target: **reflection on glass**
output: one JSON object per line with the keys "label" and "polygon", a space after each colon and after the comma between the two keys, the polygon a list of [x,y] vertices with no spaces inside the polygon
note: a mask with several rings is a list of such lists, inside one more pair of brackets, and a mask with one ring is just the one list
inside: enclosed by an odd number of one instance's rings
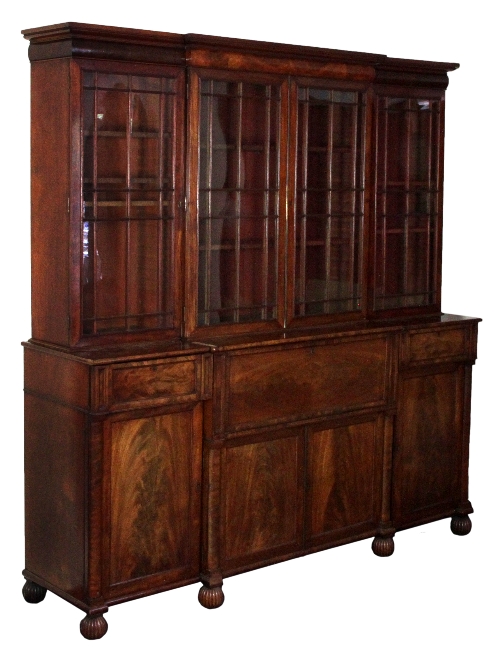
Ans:
{"label": "reflection on glass", "polygon": [[203,326],[221,323],[237,323],[276,319],[277,249],[276,245],[278,212],[279,175],[279,89],[271,84],[202,80],[201,85],[199,188],[199,237],[198,324]]}
{"label": "reflection on glass", "polygon": [[175,87],[172,79],[135,75],[120,75],[87,72],[83,75],[84,115],[83,167],[84,173],[83,212],[83,276],[82,283],[84,332],[88,334],[168,327],[172,322],[173,304],[169,289],[171,278],[168,242],[171,237],[171,221],[173,217],[174,160],[173,137],[175,117],[174,102]]}
{"label": "reflection on glass", "polygon": [[296,213],[296,279],[295,316],[356,311],[360,309],[361,237],[364,199],[363,138],[365,126],[365,105],[363,93],[320,88],[299,87]]}
{"label": "reflection on glass", "polygon": [[436,228],[439,205],[438,159],[440,125],[440,105],[439,100],[399,98],[380,98],[378,103],[377,138],[378,142],[376,220],[377,227],[376,250],[376,276],[375,309],[383,309],[431,305],[436,302]]}

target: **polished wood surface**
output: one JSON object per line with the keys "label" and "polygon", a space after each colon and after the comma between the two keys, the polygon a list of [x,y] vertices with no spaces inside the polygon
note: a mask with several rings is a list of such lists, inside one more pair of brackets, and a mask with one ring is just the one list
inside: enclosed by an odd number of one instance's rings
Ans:
{"label": "polished wood surface", "polygon": [[249,564],[256,557],[282,556],[283,552],[300,545],[303,522],[302,513],[303,506],[302,483],[303,462],[300,458],[302,446],[298,436],[282,437],[283,432],[277,431],[270,440],[227,447],[223,457],[222,490],[222,515],[223,567]]}
{"label": "polished wood surface", "polygon": [[395,59],[380,55],[189,34],[181,35],[71,23],[25,30],[32,67],[32,162],[33,338],[25,344],[26,448],[26,602],[41,603],[48,589],[86,612],[79,629],[86,639],[96,640],[108,632],[104,615],[111,605],[200,581],[199,603],[210,610],[224,603],[223,578],[371,536],[373,553],[382,558],[394,554],[396,531],[449,516],[454,535],[467,535],[471,529],[468,475],[471,375],[476,356],[478,318],[441,314],[441,264],[444,140],[444,92],[456,64]]}
{"label": "polished wood surface", "polygon": [[[271,422],[317,416],[321,414],[384,404],[388,397],[390,377],[389,351],[387,336],[371,339],[361,339],[329,345],[312,345],[308,347],[294,347],[251,354],[235,354],[230,357],[227,384],[227,426],[230,431]],[[287,395],[285,403],[276,400],[276,394]]]}
{"label": "polished wood surface", "polygon": [[395,439],[393,501],[393,517],[396,524],[406,524],[424,519],[429,515],[454,509],[460,498],[461,431],[463,415],[463,393],[464,387],[463,368],[451,368],[441,370],[428,368],[418,375],[405,378],[401,381],[399,411]]}
{"label": "polished wood surface", "polygon": [[85,598],[85,530],[86,526],[85,505],[85,415],[80,411],[28,393],[25,398],[25,497],[26,519],[25,537],[26,541],[26,568],[32,575],[42,577],[46,582],[78,599]]}
{"label": "polished wood surface", "polygon": [[[162,572],[164,581],[198,575],[199,515],[200,451],[200,431],[194,428],[193,415],[188,411],[157,416],[112,421],[106,434],[106,444],[110,446],[109,468],[110,530],[109,581],[110,587]],[[164,522],[169,522],[167,529]]]}
{"label": "polished wood surface", "polygon": [[309,495],[308,512],[310,537],[315,538],[336,534],[345,535],[345,529],[353,527],[360,528],[364,526],[371,528],[377,523],[380,515],[381,481],[381,465],[377,461],[380,455],[381,429],[380,417],[369,421],[343,426],[337,426],[326,429],[321,425],[316,425],[309,435],[308,452],[308,487]]}

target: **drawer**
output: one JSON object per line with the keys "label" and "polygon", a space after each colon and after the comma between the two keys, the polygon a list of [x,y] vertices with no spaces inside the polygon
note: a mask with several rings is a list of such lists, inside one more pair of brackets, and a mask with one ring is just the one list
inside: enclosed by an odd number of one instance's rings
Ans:
{"label": "drawer", "polygon": [[439,330],[422,330],[410,332],[406,335],[406,343],[404,351],[404,358],[407,363],[422,362],[426,361],[462,358],[469,355],[470,339],[469,332],[469,328],[456,328],[454,329],[444,328]]}
{"label": "drawer", "polygon": [[103,369],[97,382],[98,388],[98,396],[97,400],[100,409],[117,410],[125,408],[139,408],[153,405],[183,402],[203,398],[205,393],[203,389],[208,369],[204,365],[210,361],[199,355],[192,355],[181,359],[160,360],[111,365]]}
{"label": "drawer", "polygon": [[225,421],[223,426],[227,431],[311,418],[326,414],[385,405],[389,394],[390,370],[389,356],[390,346],[388,337],[384,335],[376,338],[343,340],[299,347],[291,347],[230,355],[226,375],[226,387],[227,403],[223,417]]}

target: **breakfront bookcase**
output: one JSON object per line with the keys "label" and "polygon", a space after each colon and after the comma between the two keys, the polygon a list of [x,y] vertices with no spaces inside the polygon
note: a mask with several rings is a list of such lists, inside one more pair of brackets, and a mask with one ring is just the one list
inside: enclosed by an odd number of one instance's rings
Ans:
{"label": "breakfront bookcase", "polygon": [[382,55],[69,23],[27,30],[32,76],[32,339],[25,344],[26,448],[26,601],[40,602],[48,589],[87,612],[80,629],[85,638],[100,639],[108,628],[103,615],[112,604],[200,581],[200,604],[211,609],[223,604],[223,577],[372,536],[375,555],[392,555],[395,531],[448,517],[457,536],[469,533],[468,458],[471,369],[476,357],[477,319],[441,314],[440,300],[445,87],[456,64],[394,59]]}

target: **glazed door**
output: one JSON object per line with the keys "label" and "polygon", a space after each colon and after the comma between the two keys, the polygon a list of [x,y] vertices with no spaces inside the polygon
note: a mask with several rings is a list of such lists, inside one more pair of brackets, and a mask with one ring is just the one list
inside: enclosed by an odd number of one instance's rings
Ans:
{"label": "glazed door", "polygon": [[360,317],[366,305],[363,292],[365,208],[365,155],[367,132],[366,107],[366,87],[353,83],[305,78],[292,81],[290,106],[290,146],[288,259],[288,322],[296,326],[348,318],[352,320]]}
{"label": "glazed door", "polygon": [[81,235],[81,263],[82,327],[84,336],[129,336],[147,331],[155,331],[163,337],[179,335],[181,318],[180,301],[180,256],[183,183],[184,75],[182,70],[172,68],[87,62],[82,65],[82,165],[83,185]]}
{"label": "glazed door", "polygon": [[103,493],[105,527],[103,539],[103,580],[109,597],[195,580],[199,573],[201,466],[201,446],[202,428],[201,405],[164,409],[148,415],[136,412],[110,418],[104,425],[104,470]]}
{"label": "glazed door", "polygon": [[440,269],[444,116],[444,101],[439,91],[417,90],[395,94],[376,96],[375,265],[374,309],[378,311],[405,310],[410,313],[439,311],[440,299]]}
{"label": "glazed door", "polygon": [[275,76],[237,72],[194,71],[190,77],[190,169],[188,219],[188,286],[187,323],[188,333],[198,330],[206,335],[215,329],[218,333],[267,329],[283,325],[284,259],[284,243],[286,208],[286,174],[288,90],[286,80]]}

